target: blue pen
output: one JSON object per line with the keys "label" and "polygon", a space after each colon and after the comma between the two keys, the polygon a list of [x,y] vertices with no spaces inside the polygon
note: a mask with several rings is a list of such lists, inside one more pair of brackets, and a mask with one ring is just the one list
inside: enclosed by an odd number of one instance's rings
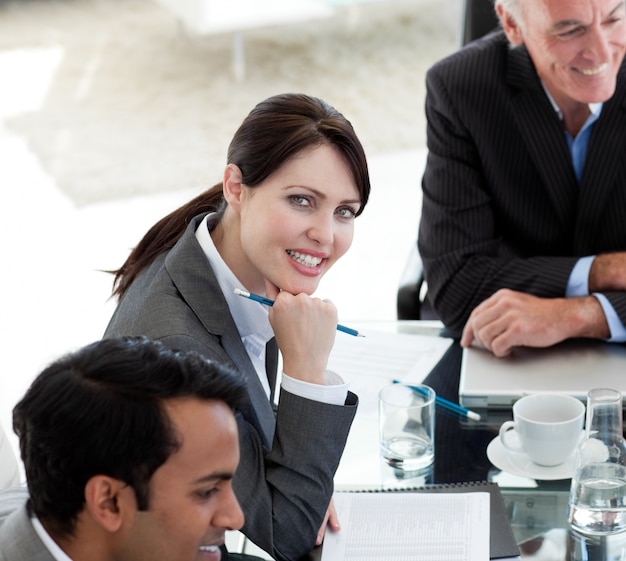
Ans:
{"label": "blue pen", "polygon": [[[441,406],[443,408],[476,421],[481,421],[481,416],[477,413],[457,404],[436,395],[435,400],[436,404]],[[420,391],[420,388],[415,386],[409,385],[412,389],[416,391]],[[400,380],[394,379],[393,382],[394,384],[401,383],[405,383]]]}
{"label": "blue pen", "polygon": [[[239,288],[235,288],[234,293],[241,296],[252,300],[268,306],[273,306],[274,301],[268,298]],[[357,330],[338,324],[337,326],[337,330],[353,336],[364,337],[364,335],[359,333]]]}

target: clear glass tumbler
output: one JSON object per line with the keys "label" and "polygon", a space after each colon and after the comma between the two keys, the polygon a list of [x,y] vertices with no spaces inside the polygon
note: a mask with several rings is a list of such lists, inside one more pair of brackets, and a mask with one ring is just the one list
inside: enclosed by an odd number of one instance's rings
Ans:
{"label": "clear glass tumbler", "polygon": [[434,435],[435,415],[435,391],[427,385],[415,385],[393,384],[382,389],[379,394],[380,452],[387,464],[396,470],[407,472],[421,470],[433,464],[435,451]]}
{"label": "clear glass tumbler", "polygon": [[582,534],[605,535],[626,531],[626,444],[623,437],[622,418],[622,396],[620,392],[610,389],[593,389],[588,393],[585,435],[577,449],[575,469],[572,479],[568,507],[568,521],[572,528]]}

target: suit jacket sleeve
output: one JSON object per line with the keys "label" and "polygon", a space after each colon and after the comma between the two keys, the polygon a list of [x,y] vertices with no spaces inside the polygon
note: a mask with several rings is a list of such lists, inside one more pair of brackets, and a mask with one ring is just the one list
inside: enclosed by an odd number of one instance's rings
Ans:
{"label": "suit jacket sleeve", "polygon": [[333,480],[356,409],[357,400],[355,394],[349,394],[346,406],[331,405],[306,399],[281,390],[273,443],[270,450],[255,450],[260,445],[250,424],[240,424],[242,447],[245,446],[247,459],[242,458],[235,482],[236,495],[247,505],[246,517],[243,532],[277,559],[283,560],[298,559],[313,549],[316,537],[333,493]]}
{"label": "suit jacket sleeve", "polygon": [[[430,299],[443,322],[454,331],[461,330],[475,306],[501,288],[509,288],[543,297],[562,297],[572,269],[578,258],[606,251],[626,249],[626,228],[616,212],[611,212],[612,204],[623,201],[624,169],[623,162],[612,162],[613,174],[608,177],[598,175],[595,161],[601,138],[609,134],[610,120],[624,117],[617,103],[605,103],[600,120],[594,127],[582,184],[576,180],[562,125],[546,95],[525,48],[510,49],[503,33],[497,32],[438,63],[428,71],[426,101],[428,157],[422,183],[423,202],[418,245],[423,260]],[[624,321],[623,294],[606,294]],[[621,144],[625,134],[616,132]],[[616,150],[606,146],[605,154]],[[619,197],[611,202],[609,195]]]}

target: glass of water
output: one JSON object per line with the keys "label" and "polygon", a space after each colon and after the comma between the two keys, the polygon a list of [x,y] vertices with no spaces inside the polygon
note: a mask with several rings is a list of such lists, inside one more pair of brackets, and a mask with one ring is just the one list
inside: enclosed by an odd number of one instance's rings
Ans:
{"label": "glass of water", "polygon": [[568,522],[573,529],[584,535],[605,535],[626,532],[626,443],[623,438],[622,419],[622,396],[620,392],[612,389],[597,388],[588,393],[585,437],[578,446],[575,471],[572,479],[568,507]]}
{"label": "glass of water", "polygon": [[435,447],[434,439],[435,431],[435,391],[427,385],[410,385],[398,383],[387,386],[379,392],[379,424],[380,452],[387,464],[396,470],[407,472],[419,471],[432,465],[434,461]]}

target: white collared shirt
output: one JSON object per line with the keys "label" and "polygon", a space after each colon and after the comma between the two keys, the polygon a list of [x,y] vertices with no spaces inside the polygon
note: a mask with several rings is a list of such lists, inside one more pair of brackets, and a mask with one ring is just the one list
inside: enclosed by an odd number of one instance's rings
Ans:
{"label": "white collared shirt", "polygon": [[70,557],[62,550],[50,536],[36,516],[32,516],[30,520],[33,526],[35,532],[49,551],[53,558],[57,561],[72,561]]}
{"label": "white collared shirt", "polygon": [[[229,268],[217,250],[208,229],[209,214],[202,221],[196,231],[196,237],[212,268],[229,307],[243,343],[269,399],[270,389],[265,367],[265,346],[274,335],[268,317],[267,307],[257,302],[239,296],[234,293],[235,288],[246,288]],[[313,384],[292,378],[282,372],[281,387],[293,394],[312,400],[344,406],[347,395],[348,387],[337,373],[326,371],[326,385]]]}

